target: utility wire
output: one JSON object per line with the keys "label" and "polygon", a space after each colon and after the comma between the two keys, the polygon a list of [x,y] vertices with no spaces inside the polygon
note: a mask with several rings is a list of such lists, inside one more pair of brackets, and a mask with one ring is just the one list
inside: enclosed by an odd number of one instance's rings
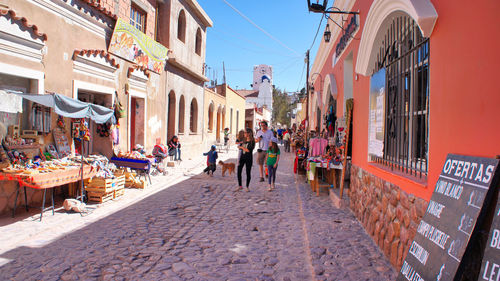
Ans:
{"label": "utility wire", "polygon": [[295,54],[297,55],[301,55],[295,51],[270,34],[262,28],[256,24],[250,19],[238,10],[228,2],[226,0],[222,0],[222,1],[237,13],[246,20],[257,28],[265,34],[270,38],[278,43]]}
{"label": "utility wire", "polygon": [[[244,37],[232,33],[226,32],[220,29],[213,29],[211,34],[213,34],[219,37],[219,39],[221,35],[217,33],[221,33],[225,35],[223,36],[227,36],[232,37],[239,40],[236,42],[240,42],[242,40],[246,41],[251,44],[260,48],[268,50],[266,51],[256,51],[252,50],[253,52],[264,53],[273,53],[281,56],[293,58],[296,58],[297,56],[286,55],[282,53],[275,50],[270,49],[263,45]],[[250,49],[243,47],[241,48],[245,49],[250,50]],[[228,40],[222,39],[223,40],[227,41]]]}
{"label": "utility wire", "polygon": [[304,73],[305,67],[306,69],[306,64],[308,63],[304,62],[304,65],[302,70],[302,74],[300,75],[300,79],[297,89],[296,93],[297,92],[298,92],[300,88],[302,81]]}
{"label": "utility wire", "polygon": [[316,33],[310,48],[308,49],[312,49],[312,47],[313,47],[318,34],[322,23],[323,18],[322,16],[318,26]]}

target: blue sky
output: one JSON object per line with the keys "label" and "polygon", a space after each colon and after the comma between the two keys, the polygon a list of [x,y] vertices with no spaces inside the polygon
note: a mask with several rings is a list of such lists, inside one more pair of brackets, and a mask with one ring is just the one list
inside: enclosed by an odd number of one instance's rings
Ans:
{"label": "blue sky", "polygon": [[[210,17],[214,24],[212,28],[208,28],[207,39],[206,62],[211,69],[207,75],[210,79],[216,74],[218,83],[222,83],[222,64],[224,60],[226,71],[226,80],[231,87],[241,89],[250,89],[253,77],[253,66],[260,64],[273,65],[273,84],[282,90],[293,91],[299,90],[305,86],[305,76],[304,59],[306,50],[311,46],[322,15],[308,12],[306,0],[225,0],[256,24],[282,43],[277,42],[243,18],[222,0],[198,0],[198,2]],[[320,42],[326,21],[324,19],[315,43],[311,50],[311,65]]]}

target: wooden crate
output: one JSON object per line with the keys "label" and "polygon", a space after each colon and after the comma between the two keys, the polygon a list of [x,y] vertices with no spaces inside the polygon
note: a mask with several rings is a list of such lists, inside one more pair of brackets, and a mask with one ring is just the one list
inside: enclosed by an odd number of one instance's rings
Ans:
{"label": "wooden crate", "polygon": [[118,189],[124,187],[125,185],[126,180],[125,175],[119,175],[115,174],[116,178],[114,179],[115,185],[115,189]]}
{"label": "wooden crate", "polygon": [[114,199],[115,192],[113,191],[111,192],[104,193],[100,192],[88,192],[88,198],[89,202],[92,202],[103,203],[110,200]]}
{"label": "wooden crate", "polygon": [[134,186],[135,188],[142,189],[146,188],[148,185],[148,183],[146,179],[142,179],[144,180],[140,180],[140,181],[135,183]]}
{"label": "wooden crate", "polygon": [[99,187],[103,188],[110,187],[114,186],[115,180],[110,178],[108,179],[96,177],[86,180],[86,185],[88,186],[95,187]]}
{"label": "wooden crate", "polygon": [[113,179],[105,179],[95,178],[91,180],[87,180],[85,183],[85,190],[89,192],[93,192],[106,193],[112,192],[115,190],[116,184]]}
{"label": "wooden crate", "polygon": [[114,199],[118,198],[124,195],[125,191],[125,188],[121,188],[119,189],[115,189],[114,194]]}

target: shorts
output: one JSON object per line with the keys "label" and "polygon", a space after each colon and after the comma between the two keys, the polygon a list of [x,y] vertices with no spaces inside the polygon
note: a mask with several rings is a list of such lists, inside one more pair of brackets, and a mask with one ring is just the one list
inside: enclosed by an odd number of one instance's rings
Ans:
{"label": "shorts", "polygon": [[266,159],[267,153],[266,151],[261,151],[263,152],[257,152],[257,164],[259,165],[263,165]]}

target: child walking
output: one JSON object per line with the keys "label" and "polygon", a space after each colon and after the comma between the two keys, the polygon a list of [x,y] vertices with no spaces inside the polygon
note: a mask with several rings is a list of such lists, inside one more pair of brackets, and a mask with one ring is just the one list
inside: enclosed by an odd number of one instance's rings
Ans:
{"label": "child walking", "polygon": [[[218,157],[218,156],[215,145],[213,145],[212,144],[211,149],[209,152],[203,153],[203,155],[208,157],[207,166],[207,167],[204,171],[212,177],[213,177],[213,173],[215,172],[216,168],[216,161]],[[211,170],[211,175],[210,173]]]}
{"label": "child walking", "polygon": [[278,141],[276,137],[272,137],[270,143],[267,153],[267,157],[266,162],[269,174],[268,179],[269,184],[268,191],[272,191],[275,187],[276,172],[280,156],[280,151],[278,147]]}

